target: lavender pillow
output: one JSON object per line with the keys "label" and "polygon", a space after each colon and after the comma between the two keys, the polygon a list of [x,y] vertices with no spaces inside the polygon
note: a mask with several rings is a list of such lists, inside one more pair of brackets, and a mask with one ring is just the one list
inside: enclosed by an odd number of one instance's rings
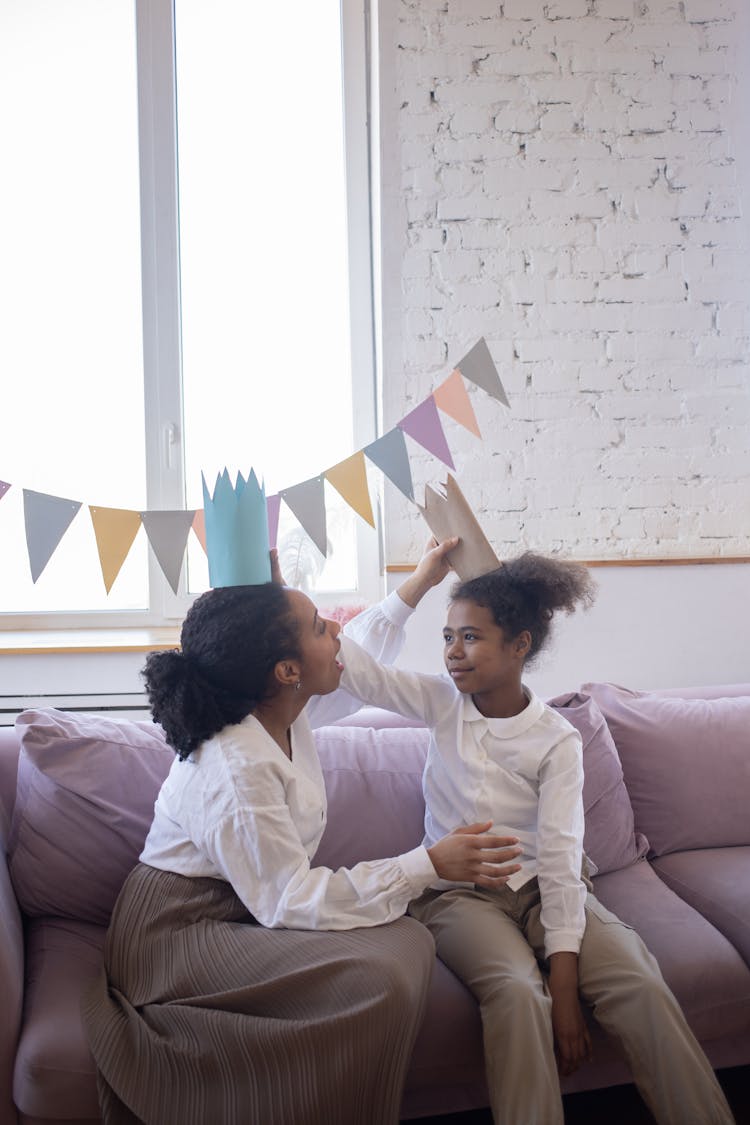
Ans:
{"label": "lavender pillow", "polygon": [[383,858],[403,853],[419,845],[424,837],[424,805],[421,782],[429,738],[426,728],[413,726],[376,728],[332,725],[315,730],[314,734],[326,785],[328,808],[327,825],[314,861],[316,865],[332,867],[350,866],[362,860]]}
{"label": "lavender pillow", "polygon": [[573,693],[560,696],[548,701],[548,705],[564,716],[581,734],[583,746],[584,783],[583,794],[585,822],[584,847],[586,854],[595,864],[600,874],[627,866],[645,855],[648,849],[648,839],[634,828],[634,815],[615,744],[604,717],[596,703],[588,694]]}
{"label": "lavender pillow", "polygon": [[9,870],[21,909],[28,915],[57,915],[106,925],[124,879],[136,863],[152,819],[154,801],[175,755],[166,744],[161,728],[150,722],[122,722],[87,714],[74,714],[51,709],[26,711],[15,720],[21,742],[16,798],[9,839]]}
{"label": "lavender pillow", "polygon": [[750,695],[722,698],[698,698],[698,689],[687,689],[691,698],[681,698],[654,692],[634,691],[608,683],[591,683],[583,686],[596,699],[612,733],[621,761],[637,827],[647,835],[653,856],[689,849],[750,845]]}

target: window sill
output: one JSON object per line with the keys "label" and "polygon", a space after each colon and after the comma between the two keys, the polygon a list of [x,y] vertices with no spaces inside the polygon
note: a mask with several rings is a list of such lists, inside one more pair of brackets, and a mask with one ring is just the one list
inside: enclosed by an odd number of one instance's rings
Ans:
{"label": "window sill", "polygon": [[176,648],[179,644],[179,628],[130,628],[51,630],[28,630],[0,632],[0,656],[55,654],[140,653]]}

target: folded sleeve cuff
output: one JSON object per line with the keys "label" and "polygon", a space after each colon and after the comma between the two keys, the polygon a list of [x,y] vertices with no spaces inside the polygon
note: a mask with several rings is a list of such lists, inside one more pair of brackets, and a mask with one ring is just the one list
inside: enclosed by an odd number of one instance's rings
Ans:
{"label": "folded sleeve cuff", "polygon": [[582,939],[582,934],[572,931],[566,931],[560,930],[545,934],[545,954],[548,959],[554,953],[565,952],[579,953]]}
{"label": "folded sleeve cuff", "polygon": [[392,591],[380,604],[380,609],[384,616],[394,625],[402,628],[414,613],[414,609],[406,604],[399,595],[397,591]]}
{"label": "folded sleeve cuff", "polygon": [[416,848],[399,856],[399,862],[415,894],[419,894],[437,879],[437,873],[425,847],[421,845]]}

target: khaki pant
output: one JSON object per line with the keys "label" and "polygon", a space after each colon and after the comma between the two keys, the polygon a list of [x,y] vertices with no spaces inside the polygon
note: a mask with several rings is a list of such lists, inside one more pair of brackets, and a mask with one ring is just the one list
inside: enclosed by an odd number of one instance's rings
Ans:
{"label": "khaki pant", "polygon": [[[496,891],[465,887],[426,892],[411,904],[410,914],[431,929],[439,956],[470,989],[480,1005],[487,1077],[495,1125],[563,1125],[563,1111],[553,1044],[550,998],[546,983],[540,897],[536,878],[515,892],[506,887]],[[579,955],[579,992],[597,1022],[621,1044],[639,1090],[659,1125],[729,1125],[734,1119],[711,1067],[689,1028],[680,1007],[662,977],[657,963],[636,932],[603,907],[590,892],[586,902],[586,928]]]}

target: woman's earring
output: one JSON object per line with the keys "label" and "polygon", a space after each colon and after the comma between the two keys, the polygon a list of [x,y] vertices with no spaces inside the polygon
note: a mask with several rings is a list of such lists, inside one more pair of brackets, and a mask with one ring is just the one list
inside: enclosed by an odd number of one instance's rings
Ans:
{"label": "woman's earring", "polygon": [[301,688],[301,680],[297,680],[294,686],[294,691],[299,691]]}

